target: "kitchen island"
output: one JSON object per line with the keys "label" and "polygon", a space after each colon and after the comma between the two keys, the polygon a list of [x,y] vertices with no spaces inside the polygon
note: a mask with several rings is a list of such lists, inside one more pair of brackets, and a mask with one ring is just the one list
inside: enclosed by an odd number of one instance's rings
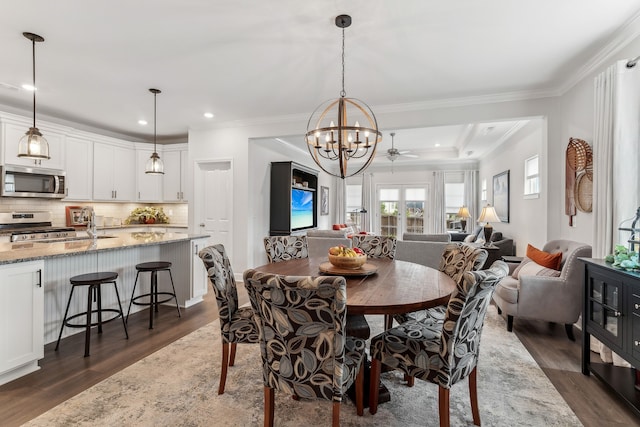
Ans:
{"label": "kitchen island", "polygon": [[[7,382],[38,369],[37,361],[43,357],[44,344],[56,341],[59,332],[70,290],[69,280],[72,276],[100,271],[118,272],[117,284],[122,304],[126,311],[130,301],[136,274],[135,264],[160,260],[172,262],[172,273],[179,304],[185,308],[202,301],[202,297],[207,291],[207,279],[204,267],[197,254],[208,242],[208,236],[178,233],[142,232],[117,233],[100,236],[96,239],[74,238],[51,242],[21,242],[0,244],[0,309],[2,320],[0,327],[0,384]],[[117,306],[115,292],[109,287],[102,290],[102,307],[112,308]],[[70,314],[85,311],[86,298],[74,293]],[[145,275],[140,278],[137,294],[148,292],[150,279]],[[158,275],[158,289],[170,289],[170,283],[167,275]],[[65,336],[82,331],[79,329],[65,328]],[[146,308],[134,305],[131,310],[135,312]],[[83,357],[80,350],[77,357]]]}

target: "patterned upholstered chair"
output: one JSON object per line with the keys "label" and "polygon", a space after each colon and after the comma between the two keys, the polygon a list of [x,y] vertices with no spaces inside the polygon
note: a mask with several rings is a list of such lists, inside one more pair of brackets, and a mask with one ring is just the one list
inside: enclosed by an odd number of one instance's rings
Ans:
{"label": "patterned upholstered chair", "polygon": [[[486,250],[459,242],[456,242],[446,245],[439,266],[439,271],[443,272],[453,279],[457,284],[465,273],[472,270],[477,271],[484,265],[488,255]],[[444,305],[427,310],[424,310],[403,314],[394,315],[393,318],[400,324],[410,320],[418,320],[427,317],[444,319],[446,308]]]}
{"label": "patterned upholstered chair", "polygon": [[222,347],[222,360],[218,394],[224,394],[228,366],[233,366],[234,364],[237,343],[257,344],[259,342],[258,331],[253,312],[250,307],[238,307],[238,298],[236,284],[230,263],[223,245],[219,244],[206,247],[198,253],[204,264],[217,301],[221,331]]}
{"label": "patterned upholstered chair", "polygon": [[297,259],[308,258],[308,248],[306,236],[270,236],[264,238],[264,245],[267,256],[270,263],[285,261],[293,259]]}
{"label": "patterned upholstered chair", "polygon": [[272,426],[274,421],[274,389],[302,398],[320,398],[333,401],[333,426],[339,426],[340,405],[347,388],[356,383],[356,404],[358,416],[363,414],[363,393],[365,340],[346,336],[344,332],[346,309],[346,282],[344,277],[321,276],[317,277],[292,277],[261,273],[251,269],[244,272],[244,280],[255,315],[260,333],[260,344],[263,368],[264,396],[264,426]]}
{"label": "patterned upholstered chair", "polygon": [[464,273],[449,301],[443,322],[428,317],[418,321],[409,321],[372,338],[370,352],[372,360],[369,402],[371,414],[377,413],[378,385],[382,364],[403,371],[406,375],[434,383],[439,386],[439,406],[440,426],[449,426],[449,390],[457,382],[468,377],[473,420],[475,425],[480,425],[476,381],[480,339],[485,315],[495,288],[500,279],[508,275],[508,266],[502,261],[496,261],[489,270],[473,271]]}
{"label": "patterned upholstered chair", "polygon": [[366,253],[368,257],[375,258],[389,258],[394,259],[396,251],[397,241],[395,237],[387,236],[359,235],[353,235],[352,240],[352,247],[358,247]]}

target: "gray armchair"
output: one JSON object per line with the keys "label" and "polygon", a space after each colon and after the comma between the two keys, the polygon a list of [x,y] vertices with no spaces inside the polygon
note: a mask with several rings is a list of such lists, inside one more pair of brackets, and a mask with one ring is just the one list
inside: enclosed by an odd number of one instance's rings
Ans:
{"label": "gray armchair", "polygon": [[562,252],[561,270],[559,277],[537,276],[520,276],[520,280],[508,275],[500,281],[493,295],[493,299],[500,313],[504,312],[507,317],[507,331],[512,331],[514,317],[524,318],[564,324],[568,338],[574,340],[572,325],[578,320],[581,313],[582,305],[582,291],[584,279],[584,269],[578,257],[591,257],[592,247],[586,244],[568,240],[552,240],[545,244],[542,251],[553,253]]}

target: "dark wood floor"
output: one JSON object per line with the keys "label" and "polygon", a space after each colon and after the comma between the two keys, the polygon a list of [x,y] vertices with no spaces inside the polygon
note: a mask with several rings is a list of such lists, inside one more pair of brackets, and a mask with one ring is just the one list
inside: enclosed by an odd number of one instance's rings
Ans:
{"label": "dark wood floor", "polygon": [[[154,330],[148,330],[148,314],[146,310],[131,316],[129,320],[130,340],[125,340],[121,323],[113,322],[106,325],[102,336],[92,334],[91,357],[83,358],[84,335],[80,333],[63,340],[57,353],[53,351],[55,343],[45,346],[45,358],[40,362],[43,369],[0,387],[0,426],[17,426],[33,418],[183,336],[216,319],[218,315],[214,297],[209,293],[205,298],[205,302],[183,311],[183,318],[178,318],[174,309],[163,306],[157,316]],[[607,386],[592,376],[586,377],[580,372],[580,337],[576,330],[576,342],[568,341],[561,325],[553,327],[544,322],[521,321],[515,320],[514,331],[585,426],[640,426],[640,420],[608,390]],[[246,293],[239,290],[241,304],[247,302]]]}

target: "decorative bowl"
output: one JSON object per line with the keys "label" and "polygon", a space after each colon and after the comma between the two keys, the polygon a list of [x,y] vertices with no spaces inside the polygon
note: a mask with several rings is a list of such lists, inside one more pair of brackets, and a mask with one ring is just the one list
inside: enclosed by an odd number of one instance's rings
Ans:
{"label": "decorative bowl", "polygon": [[330,263],[334,266],[339,268],[350,269],[357,269],[364,265],[367,259],[367,255],[365,254],[354,257],[338,256],[329,254],[328,257]]}

